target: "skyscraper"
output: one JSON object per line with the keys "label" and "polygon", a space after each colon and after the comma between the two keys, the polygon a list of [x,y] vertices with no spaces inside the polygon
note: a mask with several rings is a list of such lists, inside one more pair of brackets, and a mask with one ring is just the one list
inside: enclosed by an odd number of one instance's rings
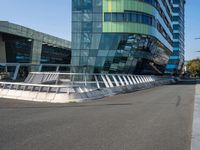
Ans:
{"label": "skyscraper", "polygon": [[185,0],[173,0],[173,52],[170,57],[169,63],[166,68],[166,73],[171,74],[180,74],[182,71],[184,64],[184,59],[185,61],[184,54],[185,53],[184,51],[185,47],[184,46],[185,37],[184,39],[184,25],[185,7]]}
{"label": "skyscraper", "polygon": [[74,67],[74,72],[105,73],[115,73],[148,74],[160,74],[164,73],[167,64],[172,50],[173,29],[172,28],[172,12],[173,6],[171,0],[72,0],[72,64]]}

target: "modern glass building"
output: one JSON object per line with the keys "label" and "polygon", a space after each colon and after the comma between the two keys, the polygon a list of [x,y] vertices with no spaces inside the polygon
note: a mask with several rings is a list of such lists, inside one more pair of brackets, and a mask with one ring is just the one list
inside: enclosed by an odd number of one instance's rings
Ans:
{"label": "modern glass building", "polygon": [[166,68],[166,73],[171,74],[180,74],[183,70],[185,57],[184,59],[184,50],[185,48],[184,43],[185,39],[184,38],[184,25],[185,7],[185,0],[173,0],[173,52],[170,57],[169,63]]}
{"label": "modern glass building", "polygon": [[62,71],[67,72],[71,70],[69,66],[71,62],[71,42],[43,33],[18,25],[8,22],[4,21],[0,21],[0,73],[7,74],[9,79],[10,78],[14,80],[18,80],[25,79],[28,74],[28,72],[33,71]]}
{"label": "modern glass building", "polygon": [[173,30],[172,27],[172,15],[173,5],[171,0],[72,0],[72,61],[71,63],[74,68],[74,72],[102,73],[151,74],[163,74],[169,59],[172,49]]}
{"label": "modern glass building", "polygon": [[0,63],[22,63],[43,64],[70,64],[71,58],[71,42],[46,34],[37,31],[18,25],[4,21],[0,21]]}

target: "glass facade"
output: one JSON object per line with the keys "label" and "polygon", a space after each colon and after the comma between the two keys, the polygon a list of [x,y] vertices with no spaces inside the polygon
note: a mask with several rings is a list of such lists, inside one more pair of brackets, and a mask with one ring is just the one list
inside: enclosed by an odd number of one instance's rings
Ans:
{"label": "glass facade", "polygon": [[73,67],[73,72],[103,73],[146,74],[163,74],[170,55],[172,50],[172,40],[173,36],[172,25],[172,6],[171,1],[151,0],[96,0],[72,0],[72,59],[71,63]]}
{"label": "glass facade", "polygon": [[3,41],[5,41],[6,58],[7,62],[10,63],[29,63],[31,60],[31,52],[32,42],[27,40],[26,38],[16,36],[7,34],[3,34]]}
{"label": "glass facade", "polygon": [[70,64],[71,60],[71,44],[70,42],[50,35],[33,30],[28,28],[11,23],[3,21],[0,21],[0,52],[1,54],[0,59],[0,63],[22,63],[43,64]]}
{"label": "glass facade", "polygon": [[33,44],[34,40],[29,39],[22,37],[21,37],[14,35],[6,34],[2,34],[2,39],[5,43],[6,62],[9,63],[29,63],[38,62],[42,64],[70,64],[71,58],[71,49],[69,48],[64,48],[53,46],[49,44],[45,44],[41,42],[40,41],[41,44],[42,45],[37,47],[41,47],[41,53],[33,57],[33,50],[34,45]]}
{"label": "glass facade", "polygon": [[70,60],[71,56],[71,52],[70,49],[66,49],[57,47],[50,46],[46,44],[43,44],[42,47],[41,60],[41,64],[70,64],[71,58]]}
{"label": "glass facade", "polygon": [[178,74],[182,73],[182,71],[184,64],[185,59],[184,56],[184,48],[185,50],[184,41],[185,41],[184,36],[184,22],[185,10],[184,6],[185,4],[185,0],[173,0],[173,52],[170,57],[169,63],[166,68],[166,73],[171,74]]}

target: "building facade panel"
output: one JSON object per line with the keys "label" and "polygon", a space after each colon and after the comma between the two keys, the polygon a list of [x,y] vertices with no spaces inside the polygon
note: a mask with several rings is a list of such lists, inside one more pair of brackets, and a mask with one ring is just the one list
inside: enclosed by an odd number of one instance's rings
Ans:
{"label": "building facade panel", "polygon": [[[125,14],[131,11],[133,13],[143,13],[147,15],[147,16],[149,15],[158,20],[159,20],[159,22],[170,38],[172,39],[172,28],[171,19],[168,17],[168,19],[163,17],[163,16],[160,11],[161,9],[164,14],[163,10],[160,5],[158,6],[157,6],[155,1],[155,4],[151,4],[149,3],[136,0],[125,0],[127,1],[121,0],[120,4],[119,1],[115,2],[110,2],[106,0],[104,1],[103,10],[104,14],[106,12],[113,13],[119,12],[124,13],[126,13]],[[165,17],[169,15],[166,12],[166,16]],[[126,22],[128,22],[128,20],[123,21]],[[106,15],[102,15],[104,16]],[[105,21],[105,18],[104,19]],[[165,21],[166,20],[168,21]]]}

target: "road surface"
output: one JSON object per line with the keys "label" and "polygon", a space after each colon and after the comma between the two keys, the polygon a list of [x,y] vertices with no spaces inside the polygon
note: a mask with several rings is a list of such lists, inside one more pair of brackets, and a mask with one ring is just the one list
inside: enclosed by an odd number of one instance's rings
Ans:
{"label": "road surface", "polygon": [[185,81],[179,84],[163,86],[133,93],[119,95],[92,102],[64,104],[55,104],[37,103],[13,100],[0,99],[0,150],[189,150],[190,148],[193,113],[194,106],[195,82]]}

